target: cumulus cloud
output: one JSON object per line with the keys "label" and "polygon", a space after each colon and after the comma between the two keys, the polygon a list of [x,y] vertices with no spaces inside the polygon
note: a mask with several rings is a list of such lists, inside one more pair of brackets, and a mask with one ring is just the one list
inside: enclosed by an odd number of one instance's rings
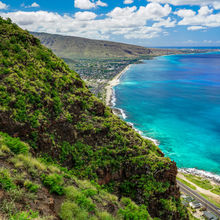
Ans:
{"label": "cumulus cloud", "polygon": [[135,0],[124,0],[124,4],[132,4],[134,1]]}
{"label": "cumulus cloud", "polygon": [[188,30],[195,31],[199,30],[203,30],[207,28],[206,27],[200,26],[191,26],[186,29]]}
{"label": "cumulus cloud", "polygon": [[176,6],[181,5],[202,5],[200,6],[209,5],[219,5],[220,1],[220,0],[146,0],[149,2],[153,2],[162,3],[167,4],[165,3],[171,4]]}
{"label": "cumulus cloud", "polygon": [[30,5],[24,6],[26,5],[22,4],[23,7],[28,8],[36,8],[41,6],[35,2]]}
{"label": "cumulus cloud", "polygon": [[145,7],[141,6],[138,12],[137,11],[138,16],[145,18],[147,21],[149,18],[152,19],[157,20],[161,18],[162,17],[168,16],[171,12],[172,11],[171,7],[167,4],[164,6],[159,5],[161,4],[155,3],[150,3]]}
{"label": "cumulus cloud", "polygon": [[125,38],[128,39],[147,39],[154,38],[159,36],[159,34],[162,30],[161,28],[153,27],[141,27],[143,28],[138,28],[137,30],[129,32],[130,33],[125,34]]}
{"label": "cumulus cloud", "polygon": [[213,5],[214,9],[219,10],[220,8],[220,1],[218,2],[214,2]]}
{"label": "cumulus cloud", "polygon": [[171,18],[169,17],[166,19],[162,19],[158,22],[153,24],[153,27],[175,27],[176,25],[176,20],[171,20]]}
{"label": "cumulus cloud", "polygon": [[195,15],[196,13],[196,12],[192,10],[182,9],[174,13],[175,14],[179,16],[180,17],[184,17],[182,18],[187,17],[191,17]]}
{"label": "cumulus cloud", "polygon": [[107,4],[107,3],[100,1],[102,0],[95,1],[97,2],[93,2],[90,0],[75,0],[74,4],[75,8],[86,9],[86,10],[94,8],[98,6],[105,7],[109,6]]}
{"label": "cumulus cloud", "polygon": [[35,11],[30,12],[20,11],[0,13],[0,16],[5,17],[10,17],[12,20],[23,28],[32,31],[54,33],[68,35],[72,35],[84,37],[88,37],[98,39],[106,39],[110,36],[115,35],[121,35],[128,39],[134,38],[135,39],[145,39],[155,37],[164,32],[164,28],[173,27],[175,26],[176,22],[168,17],[171,12],[171,7],[167,4],[163,6],[157,3],[150,3],[145,6],[138,7],[129,7],[121,8],[117,7],[107,14],[106,14],[105,18],[98,18],[97,14],[89,11],[78,12],[73,15],[66,15],[68,14],[61,15],[57,13],[44,11]]}
{"label": "cumulus cloud", "polygon": [[[207,6],[202,6],[198,11],[197,13],[195,12],[196,11],[183,9],[176,12],[174,13],[176,14],[183,19],[179,21],[178,25],[194,26],[213,27],[220,27],[220,13],[212,13],[213,11],[213,9],[211,9]],[[192,28],[189,28],[189,30],[192,30]]]}
{"label": "cumulus cloud", "polygon": [[100,0],[98,0],[96,3],[97,6],[106,7],[108,6],[108,4],[104,2],[103,2]]}
{"label": "cumulus cloud", "polygon": [[8,7],[6,4],[0,1],[0,10],[5,9],[9,8]]}
{"label": "cumulus cloud", "polygon": [[213,11],[213,9],[209,9],[209,7],[207,6],[203,6],[205,7],[201,7],[198,12],[200,14],[198,15],[205,16],[206,16],[212,13]]}
{"label": "cumulus cloud", "polygon": [[83,21],[87,21],[95,19],[97,16],[95,13],[86,11],[84,12],[79,12],[75,13],[75,18],[78,20]]}
{"label": "cumulus cloud", "polygon": [[141,6],[138,10],[136,6],[123,8],[117,7],[114,10],[107,14],[112,20],[113,21],[119,25],[119,26],[124,27],[138,26],[142,25],[142,26],[146,25],[146,22],[150,20],[157,21],[158,21],[162,18],[168,16],[171,12],[171,7],[168,6],[170,5],[161,6],[160,4],[156,3],[150,3],[145,6]]}
{"label": "cumulus cloud", "polygon": [[75,0],[75,4],[73,5],[77,8],[84,9],[90,9],[95,7],[96,6],[95,3],[94,3],[89,0]]}

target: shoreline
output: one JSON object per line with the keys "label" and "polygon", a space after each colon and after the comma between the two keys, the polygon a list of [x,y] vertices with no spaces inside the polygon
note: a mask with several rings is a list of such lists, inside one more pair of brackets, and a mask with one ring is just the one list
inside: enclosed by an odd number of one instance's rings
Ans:
{"label": "shoreline", "polygon": [[111,107],[111,103],[113,95],[113,87],[119,84],[120,82],[120,78],[124,73],[128,71],[132,64],[127,65],[120,73],[119,73],[110,81],[108,83],[106,87],[105,86],[106,92],[106,96],[105,101],[106,105]]}
{"label": "shoreline", "polygon": [[214,184],[220,185],[220,175],[219,175],[215,173],[213,173],[209,171],[201,170],[194,168],[178,168],[178,173],[183,174],[192,174],[190,175],[201,177],[205,179],[210,180],[214,182],[216,183]]}
{"label": "shoreline", "polygon": [[[133,64],[129,64],[118,74],[111,80],[110,80],[105,88],[106,90],[106,97],[105,99],[106,105],[112,108],[114,114],[118,115],[119,116],[121,115],[123,119],[126,119],[127,117],[123,109],[121,109],[114,107],[116,99],[115,97],[115,93],[113,87],[119,84],[121,76],[127,72],[131,66]],[[205,179],[214,181],[216,184],[220,184],[220,175],[213,173],[209,171],[201,170],[194,168],[182,168],[178,167],[178,173],[187,173],[192,175],[199,176]],[[130,126],[144,138],[149,140],[159,147],[159,141],[156,140],[150,137],[144,136],[142,132],[136,128],[135,127],[133,123],[129,122],[126,123]],[[163,55],[161,56],[165,56],[167,55]]]}

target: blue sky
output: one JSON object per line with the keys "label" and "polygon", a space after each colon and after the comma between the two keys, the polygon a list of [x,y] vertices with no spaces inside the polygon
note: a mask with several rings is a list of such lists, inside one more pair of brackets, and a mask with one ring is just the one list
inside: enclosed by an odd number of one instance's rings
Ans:
{"label": "blue sky", "polygon": [[101,39],[136,44],[150,47],[163,46],[220,46],[220,0],[64,0],[60,1],[44,0],[0,0],[0,16],[5,17],[9,17],[16,23],[23,28],[32,31],[53,33],[65,35],[78,36],[96,39]]}

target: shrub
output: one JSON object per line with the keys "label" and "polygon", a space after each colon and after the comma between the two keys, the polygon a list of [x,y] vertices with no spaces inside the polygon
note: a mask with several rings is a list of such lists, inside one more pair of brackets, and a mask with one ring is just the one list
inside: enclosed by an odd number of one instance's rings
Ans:
{"label": "shrub", "polygon": [[77,216],[80,214],[81,210],[79,206],[73,202],[67,201],[65,202],[61,205],[60,213],[59,216],[60,216],[62,220],[70,220],[77,219]]}
{"label": "shrub", "polygon": [[31,192],[32,192],[36,193],[40,187],[38,184],[35,184],[28,180],[26,182],[25,180],[24,186]]}
{"label": "shrub", "polygon": [[95,211],[96,206],[95,205],[90,198],[87,198],[86,195],[85,195],[74,187],[72,186],[68,186],[70,187],[66,187],[65,190],[66,197],[70,200],[76,202],[80,207],[89,211],[90,212]]}
{"label": "shrub", "polygon": [[125,205],[124,209],[120,209],[119,211],[119,215],[123,217],[123,219],[128,220],[140,220],[144,219],[146,220],[150,219],[150,216],[147,210],[146,206],[143,205],[139,206],[138,206],[128,198],[122,198],[121,202]]}
{"label": "shrub", "polygon": [[99,215],[98,216],[100,220],[114,220],[114,218],[107,212],[101,212],[97,214]]}
{"label": "shrub", "polygon": [[14,201],[8,200],[9,199],[5,199],[1,202],[0,211],[2,213],[4,213],[8,215],[9,216],[14,214],[17,210],[16,206],[15,205]]}
{"label": "shrub", "polygon": [[67,198],[68,199],[72,201],[75,201],[77,197],[79,197],[81,194],[81,192],[74,187],[73,186],[69,186],[67,187],[66,187],[64,191],[65,191],[65,194]]}
{"label": "shrub", "polygon": [[90,198],[86,198],[86,196],[84,195],[80,195],[82,196],[77,197],[76,201],[79,206],[84,209],[88,210],[90,212],[94,212],[96,207],[95,205]]}
{"label": "shrub", "polygon": [[0,135],[3,136],[4,140],[4,143],[8,146],[10,150],[16,154],[18,154],[27,153],[29,150],[29,146],[26,144],[22,142],[21,142],[19,138],[13,138],[8,135],[1,132],[0,131]]}
{"label": "shrub", "polygon": [[63,177],[57,174],[53,174],[47,175],[43,174],[41,177],[43,184],[50,189],[50,193],[55,193],[59,195],[63,195],[64,194],[63,181]]}
{"label": "shrub", "polygon": [[16,186],[13,182],[11,178],[10,173],[5,169],[0,169],[0,185],[3,189],[8,190],[17,188],[16,187]]}
{"label": "shrub", "polygon": [[84,191],[83,189],[83,194],[87,197],[91,197],[96,195],[97,194],[97,190],[91,189],[85,189]]}
{"label": "shrub", "polygon": [[12,188],[8,190],[8,195],[9,195],[11,200],[17,202],[21,202],[26,196],[27,198],[27,194],[25,194],[24,190],[19,188],[19,187],[15,188]]}
{"label": "shrub", "polygon": [[16,214],[9,219],[10,220],[30,220],[38,218],[39,215],[38,212],[35,212],[31,210],[27,211],[23,211]]}
{"label": "shrub", "polygon": [[14,162],[15,167],[23,167],[23,166],[29,170],[29,172],[33,172],[42,171],[46,170],[46,166],[38,160],[28,155],[24,155],[20,154],[21,155],[18,155],[10,160],[13,164]]}

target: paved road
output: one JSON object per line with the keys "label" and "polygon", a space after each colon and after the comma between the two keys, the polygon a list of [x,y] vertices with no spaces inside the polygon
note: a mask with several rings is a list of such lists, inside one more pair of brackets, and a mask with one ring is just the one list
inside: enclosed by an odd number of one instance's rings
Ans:
{"label": "paved road", "polygon": [[178,186],[179,186],[181,191],[193,197],[206,207],[207,207],[207,209],[214,213],[214,214],[220,218],[220,213],[219,208],[207,200],[203,197],[198,194],[198,193],[187,186],[179,181],[177,181]]}

